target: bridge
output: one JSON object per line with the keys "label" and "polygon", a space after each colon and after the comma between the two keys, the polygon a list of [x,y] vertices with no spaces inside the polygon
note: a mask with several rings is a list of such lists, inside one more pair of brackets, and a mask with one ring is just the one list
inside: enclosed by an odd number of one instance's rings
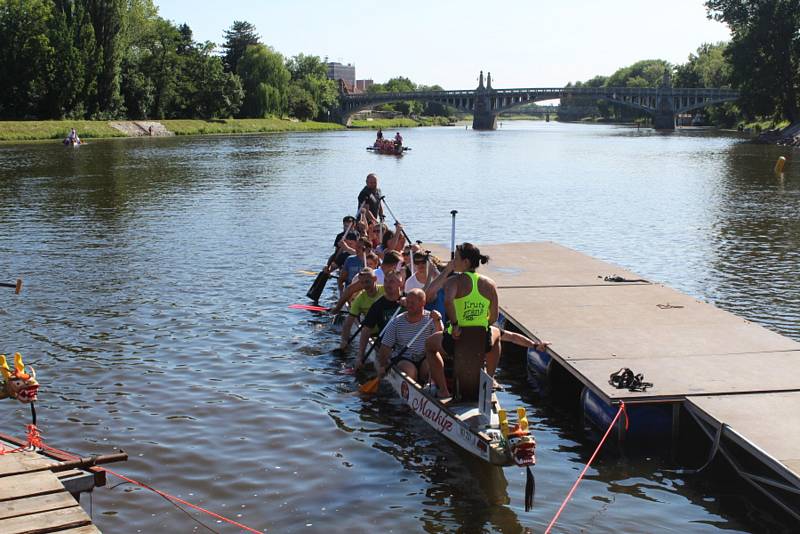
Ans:
{"label": "bridge", "polygon": [[491,73],[487,73],[485,86],[483,72],[481,70],[478,87],[474,90],[426,91],[383,93],[341,94],[337,120],[346,125],[354,113],[368,109],[380,104],[407,101],[433,102],[449,106],[459,111],[473,114],[473,128],[479,130],[495,130],[498,114],[522,105],[541,101],[574,97],[587,97],[605,100],[617,105],[636,109],[651,115],[655,129],[675,129],[675,116],[708,106],[735,101],[739,98],[739,92],[733,89],[717,88],[673,88],[668,70],[664,75],[661,85],[655,88],[609,87],[589,88],[585,87],[493,89],[491,85]]}

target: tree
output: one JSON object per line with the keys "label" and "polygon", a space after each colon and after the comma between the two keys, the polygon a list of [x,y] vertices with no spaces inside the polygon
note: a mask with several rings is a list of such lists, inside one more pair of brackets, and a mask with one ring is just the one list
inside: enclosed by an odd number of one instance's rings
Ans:
{"label": "tree", "polygon": [[316,111],[314,117],[327,118],[329,112],[337,107],[339,95],[336,82],[327,78],[327,68],[325,64],[318,56],[300,54],[287,60],[286,66],[290,73],[293,84],[301,88],[312,97]]}
{"label": "tree", "polygon": [[186,105],[182,108],[176,107],[175,112],[181,116],[206,118],[228,118],[238,113],[244,97],[244,93],[239,77],[232,73],[225,72],[221,59],[213,54],[214,44],[207,42],[203,44],[194,44],[187,52],[182,61],[179,79],[181,84],[177,93],[183,96],[182,100]]}
{"label": "tree", "polygon": [[260,44],[260,36],[256,33],[256,29],[254,25],[245,21],[235,21],[230,29],[224,32],[225,42],[222,47],[225,51],[223,58],[223,62],[226,72],[230,72],[234,73],[238,72],[238,66],[239,62],[245,53],[247,47]]}
{"label": "tree", "polygon": [[48,34],[48,24],[52,17],[51,7],[47,0],[0,0],[0,95],[0,116],[9,117],[32,117],[39,114],[48,90],[48,72],[52,72],[54,52]]}
{"label": "tree", "polygon": [[241,111],[242,115],[248,117],[265,117],[269,115],[282,115],[287,109],[287,93],[291,75],[284,63],[283,56],[269,47],[260,44],[248,46],[240,60],[237,71],[241,79],[245,92],[245,96]]}
{"label": "tree", "polygon": [[288,93],[288,108],[290,115],[304,121],[313,118],[317,115],[318,111],[314,96],[299,85],[294,83],[289,86]]}
{"label": "tree", "polygon": [[800,103],[798,99],[800,88],[800,0],[706,0],[706,6],[709,17],[726,23],[731,31],[732,39],[724,55],[731,63],[731,83],[740,90],[741,96],[739,103],[746,113],[753,115],[784,117],[793,122],[800,120]]}
{"label": "tree", "polygon": [[92,79],[90,86],[93,90],[89,96],[88,111],[91,116],[112,116],[119,113],[122,103],[120,88],[122,55],[124,49],[122,45],[123,19],[127,5],[127,0],[83,0],[86,4],[95,39],[94,53],[87,71]]}
{"label": "tree", "polygon": [[607,78],[605,86],[610,87],[658,87],[663,79],[664,70],[671,70],[671,65],[667,62],[663,60],[641,60],[627,67],[623,67]]}

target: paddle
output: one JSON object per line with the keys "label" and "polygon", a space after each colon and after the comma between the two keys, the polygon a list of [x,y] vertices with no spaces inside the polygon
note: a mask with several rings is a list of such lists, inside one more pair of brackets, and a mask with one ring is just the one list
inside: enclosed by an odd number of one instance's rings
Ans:
{"label": "paddle", "polygon": [[[385,200],[385,195],[380,197],[380,199],[386,207],[389,212],[395,220],[395,222],[399,222],[397,218],[390,208]],[[413,242],[409,237],[404,228],[401,227],[400,229],[410,246]]]}
{"label": "paddle", "polygon": [[291,304],[287,308],[305,310],[309,311],[326,312],[330,310],[330,308],[319,306],[300,304]]}
{"label": "paddle", "polygon": [[21,290],[22,284],[22,279],[17,279],[16,283],[0,283],[0,287],[4,287],[13,288],[15,289],[15,294],[19,294]]}
{"label": "paddle", "polygon": [[[350,336],[345,345],[345,347],[349,347],[351,343],[364,327],[363,323],[361,323],[355,332]],[[338,354],[343,353],[344,349],[338,348],[333,350],[333,352]]]}
{"label": "paddle", "polygon": [[[367,393],[371,394],[376,392],[383,375],[379,374],[379,375],[360,386],[358,390],[362,393]],[[409,342],[405,345],[394,359],[397,360],[407,351],[410,346],[414,344],[423,331],[427,329],[433,322],[432,316],[419,330]],[[392,364],[387,368],[387,370]]]}
{"label": "paddle", "polygon": [[[306,294],[307,297],[314,302],[318,302],[331,275],[327,270],[327,264],[325,268],[320,271]],[[347,235],[352,231],[354,223],[350,222],[341,239],[345,239]],[[338,249],[334,254],[338,254]],[[361,207],[359,206],[359,212]]]}
{"label": "paddle", "polygon": [[402,307],[398,302],[398,306],[392,315],[389,320],[381,331],[375,343],[373,343],[364,355],[363,361],[367,361],[366,360],[375,348],[382,337],[385,330],[388,326],[394,319],[397,315]]}
{"label": "paddle", "polygon": [[457,210],[452,210],[451,213],[452,218],[451,241],[451,260],[454,259],[455,245],[455,236],[456,218]]}

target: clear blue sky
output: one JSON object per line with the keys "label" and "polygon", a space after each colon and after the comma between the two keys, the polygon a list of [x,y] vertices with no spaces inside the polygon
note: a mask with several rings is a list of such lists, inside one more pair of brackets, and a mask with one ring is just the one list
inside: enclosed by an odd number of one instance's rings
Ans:
{"label": "clear blue sky", "polygon": [[237,19],[254,23],[263,41],[288,57],[302,52],[356,65],[356,78],[373,78],[377,83],[402,74],[417,83],[442,85],[446,89],[474,88],[479,70],[491,71],[496,88],[562,86],[570,81],[585,80],[598,74],[607,75],[640,59],[661,59],[680,64],[703,43],[729,40],[729,31],[724,25],[707,19],[702,0],[608,0],[604,1],[570,0],[543,2],[521,0],[502,2],[439,0],[360,1],[356,0],[155,0],[162,17],[191,26],[196,40],[223,42],[223,32]]}

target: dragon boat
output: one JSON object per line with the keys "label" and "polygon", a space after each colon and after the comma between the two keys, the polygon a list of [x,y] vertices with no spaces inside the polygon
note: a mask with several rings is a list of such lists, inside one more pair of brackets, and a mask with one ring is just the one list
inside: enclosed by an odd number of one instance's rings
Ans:
{"label": "dragon boat", "polygon": [[396,145],[394,141],[388,140],[376,140],[373,146],[367,147],[367,150],[380,154],[402,156],[404,152],[409,150],[411,148],[400,145]]}
{"label": "dragon boat", "polygon": [[501,467],[518,466],[526,468],[525,508],[528,512],[532,507],[535,481],[530,467],[535,465],[535,440],[530,430],[525,409],[519,406],[514,414],[516,421],[512,421],[507,412],[502,409],[494,390],[494,380],[483,370],[485,330],[481,327],[462,328],[462,333],[455,347],[452,371],[447,380],[452,383],[455,394],[453,399],[446,403],[437,398],[435,386],[420,384],[391,364],[384,377],[402,401],[434,430],[474,456],[492,465]]}

